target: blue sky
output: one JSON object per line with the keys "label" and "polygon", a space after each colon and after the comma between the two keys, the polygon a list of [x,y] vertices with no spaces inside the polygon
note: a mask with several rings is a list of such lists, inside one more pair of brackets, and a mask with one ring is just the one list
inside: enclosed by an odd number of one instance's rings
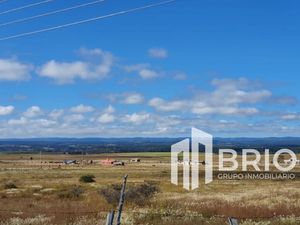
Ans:
{"label": "blue sky", "polygon": [[[57,30],[0,42],[0,137],[78,137],[97,136],[101,137],[168,136],[177,136],[188,135],[189,128],[193,126],[210,132],[216,136],[259,136],[299,136],[299,84],[300,34],[299,1],[243,0],[194,0],[188,1],[178,0],[172,3],[153,8]],[[86,19],[160,2],[156,0],[136,0],[128,1],[106,0],[91,6],[22,23],[0,26],[0,38]],[[2,23],[84,3],[89,1],[68,1],[54,0],[41,5],[13,12],[3,13],[11,9],[37,2],[39,0],[23,1],[9,0],[0,4],[0,15]]]}

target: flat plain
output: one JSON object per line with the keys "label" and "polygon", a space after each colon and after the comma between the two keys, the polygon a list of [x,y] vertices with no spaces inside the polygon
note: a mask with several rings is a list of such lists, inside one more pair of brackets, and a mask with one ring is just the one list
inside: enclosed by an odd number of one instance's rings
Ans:
{"label": "flat plain", "polygon": [[[106,216],[109,211],[117,208],[116,204],[107,200],[102,190],[109,190],[121,184],[123,176],[127,173],[128,177],[127,189],[148,183],[155,187],[155,193],[144,198],[142,202],[131,200],[135,197],[126,196],[122,220],[122,224],[135,225],[149,224],[162,225],[183,225],[206,224],[216,225],[227,224],[227,217],[237,217],[242,225],[295,225],[300,224],[300,179],[284,180],[226,180],[216,179],[209,185],[203,185],[204,166],[200,165],[200,188],[192,191],[187,191],[182,188],[182,178],[180,178],[178,187],[170,183],[170,153],[116,153],[114,154],[74,155],[52,154],[0,154],[0,224],[7,225],[54,225],[58,224],[69,225],[104,225]],[[125,162],[125,166],[102,165],[100,160],[113,159]],[[95,182],[87,183],[79,181],[83,175],[93,175]],[[61,162],[67,159],[78,160],[79,164],[65,165]],[[142,162],[134,163],[129,161],[133,158],[139,158]],[[299,176],[300,168],[298,164],[294,172]],[[179,168],[179,175],[182,176],[182,168]],[[271,164],[271,172],[276,170]],[[214,156],[215,162],[218,156]]]}

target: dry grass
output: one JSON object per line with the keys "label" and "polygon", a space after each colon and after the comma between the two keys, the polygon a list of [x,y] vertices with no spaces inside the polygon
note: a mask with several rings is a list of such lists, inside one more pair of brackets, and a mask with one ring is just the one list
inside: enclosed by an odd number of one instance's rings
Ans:
{"label": "dry grass", "polygon": [[[1,155],[0,170],[0,181],[2,185],[11,180],[19,188],[7,188],[0,184],[0,224],[7,225],[76,225],[103,224],[107,213],[112,207],[97,191],[113,184],[120,184],[124,174],[129,174],[128,185],[134,187],[150,181],[155,183],[161,189],[148,204],[141,206],[131,201],[127,201],[124,208],[123,224],[128,225],[148,224],[173,225],[190,225],[194,224],[213,225],[227,224],[227,217],[232,216],[240,218],[243,225],[300,225],[300,181],[257,181],[215,180],[212,184],[204,186],[194,192],[187,192],[179,186],[171,185],[169,179],[170,175],[169,160],[169,155],[165,153],[145,153],[144,158],[141,153],[132,154],[94,155],[89,155],[87,159],[92,159],[96,162],[107,157],[122,160],[126,162],[131,158],[138,157],[142,159],[142,164],[128,164],[124,167],[114,167],[97,165],[86,165],[56,166],[43,163],[42,169],[38,160],[29,161],[30,155]],[[80,196],[73,198],[61,198],[60,193],[66,193],[79,185],[84,192],[80,192]],[[87,174],[94,174],[95,183],[83,183],[79,181],[80,177]],[[65,159],[63,155],[42,156],[44,161],[51,160],[55,161]],[[82,156],[71,156],[75,159]]]}

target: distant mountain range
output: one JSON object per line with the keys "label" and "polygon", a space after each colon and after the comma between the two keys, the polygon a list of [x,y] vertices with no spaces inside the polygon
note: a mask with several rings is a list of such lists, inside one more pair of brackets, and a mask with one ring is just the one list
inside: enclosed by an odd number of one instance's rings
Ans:
{"label": "distant mountain range", "polygon": [[[73,154],[92,153],[132,152],[166,152],[170,151],[170,146],[175,143],[185,138],[184,137],[176,138],[140,138],[135,138],[40,138],[18,139],[0,139],[0,152],[19,152],[25,153],[41,151],[46,152],[67,152]],[[289,148],[294,151],[300,153],[300,137],[279,137],[257,138],[218,138],[214,138],[214,150],[222,148],[231,148],[239,151],[246,148],[253,148],[259,150],[263,150],[267,148],[272,152],[282,148]]]}

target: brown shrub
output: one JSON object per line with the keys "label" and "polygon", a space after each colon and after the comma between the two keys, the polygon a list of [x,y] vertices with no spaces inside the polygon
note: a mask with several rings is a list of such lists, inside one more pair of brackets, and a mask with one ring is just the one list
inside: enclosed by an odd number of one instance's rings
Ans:
{"label": "brown shrub", "polygon": [[10,189],[17,188],[17,184],[16,186],[15,182],[11,181],[8,181],[4,183],[4,189]]}
{"label": "brown shrub", "polygon": [[[126,202],[131,203],[138,205],[143,205],[147,204],[154,195],[156,193],[160,190],[159,189],[155,184],[144,183],[139,185],[129,187],[125,193]],[[112,185],[109,187],[100,189],[99,192],[100,195],[103,196],[108,203],[113,205],[117,205],[119,200],[120,195],[121,187],[120,185]]]}
{"label": "brown shrub", "polygon": [[58,191],[58,196],[59,198],[76,199],[81,197],[84,192],[84,189],[82,187],[78,186],[73,186],[67,189],[64,189],[59,192]]}

